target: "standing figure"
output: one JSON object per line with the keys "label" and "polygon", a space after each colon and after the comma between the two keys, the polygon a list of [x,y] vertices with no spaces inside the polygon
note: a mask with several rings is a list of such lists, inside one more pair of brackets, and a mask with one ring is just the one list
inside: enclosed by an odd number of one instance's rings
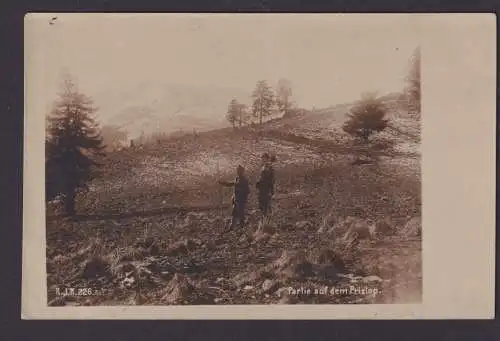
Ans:
{"label": "standing figure", "polygon": [[256,187],[258,191],[258,196],[259,208],[261,212],[262,216],[262,223],[264,220],[271,212],[271,199],[274,194],[274,185],[275,181],[274,174],[274,170],[272,166],[272,162],[274,162],[275,158],[270,156],[267,152],[262,155],[262,168],[260,173],[260,177],[256,184]]}
{"label": "standing figure", "polygon": [[250,190],[248,181],[244,174],[245,170],[243,166],[239,165],[237,168],[237,176],[233,182],[219,181],[219,184],[229,187],[234,187],[234,191],[232,199],[232,219],[228,229],[234,228],[234,226],[238,219],[242,229],[244,227],[245,219],[245,211]]}

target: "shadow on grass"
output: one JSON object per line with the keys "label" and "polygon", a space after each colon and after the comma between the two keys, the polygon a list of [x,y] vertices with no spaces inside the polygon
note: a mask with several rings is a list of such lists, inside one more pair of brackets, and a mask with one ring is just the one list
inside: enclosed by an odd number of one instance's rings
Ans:
{"label": "shadow on grass", "polygon": [[215,206],[217,205],[207,205],[205,206],[175,207],[166,207],[148,210],[133,210],[125,212],[105,212],[94,214],[79,214],[71,216],[67,214],[57,214],[47,215],[47,222],[58,220],[66,218],[75,221],[85,221],[108,220],[116,220],[140,217],[148,217],[169,214],[184,215],[190,212],[202,212],[220,209],[228,209],[230,205]]}

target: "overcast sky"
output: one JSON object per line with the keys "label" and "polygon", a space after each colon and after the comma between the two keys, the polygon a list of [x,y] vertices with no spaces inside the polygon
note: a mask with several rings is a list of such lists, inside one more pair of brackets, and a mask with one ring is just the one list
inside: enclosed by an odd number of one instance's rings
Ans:
{"label": "overcast sky", "polygon": [[364,91],[378,91],[382,93],[401,90],[411,53],[419,43],[419,27],[416,16],[400,15],[310,15],[288,14],[283,15],[227,14],[212,15],[160,14],[155,15],[109,14],[57,14],[55,25],[48,25],[52,14],[40,14],[27,20],[26,42],[28,49],[27,62],[31,64],[32,75],[36,75],[39,88],[48,104],[54,99],[62,70],[67,69],[76,77],[82,91],[91,96],[103,92],[146,83],[152,84],[177,83],[229,87],[251,92],[257,80],[266,79],[273,86],[281,76],[291,80],[298,104],[307,108],[314,106],[323,107],[355,99]]}

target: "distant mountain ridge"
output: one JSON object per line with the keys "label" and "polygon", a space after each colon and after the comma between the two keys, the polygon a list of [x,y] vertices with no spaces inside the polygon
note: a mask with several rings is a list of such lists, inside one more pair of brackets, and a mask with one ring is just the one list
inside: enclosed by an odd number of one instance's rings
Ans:
{"label": "distant mountain ridge", "polygon": [[[99,121],[104,125],[114,125],[127,132],[129,139],[135,139],[143,133],[147,136],[156,132],[171,134],[182,132],[202,132],[230,126],[225,117],[229,102],[235,97],[240,103],[251,104],[251,91],[244,91],[240,89],[205,86],[197,86],[178,84],[142,84],[131,87],[123,87],[119,90],[111,90],[105,91],[93,97],[96,105],[99,109]],[[331,106],[327,108],[315,109],[304,116],[291,119],[278,120],[275,124],[289,126],[290,130],[311,131],[315,135],[322,131],[330,133],[341,128],[342,123],[347,119],[346,114],[355,102],[351,102]],[[399,104],[402,94],[398,92],[394,92],[378,97],[389,107],[388,117],[396,127],[405,131],[410,130],[413,135],[418,135],[418,123],[399,110]]]}
{"label": "distant mountain ridge", "polygon": [[111,90],[105,91],[93,97],[96,105],[99,109],[99,117],[102,124],[115,125],[128,132],[129,138],[134,138],[143,133],[147,135],[156,132],[172,133],[180,130],[189,131],[193,130],[202,131],[220,128],[228,125],[225,116],[229,102],[234,98],[243,103],[250,103],[250,93],[238,89],[203,86],[192,86],[176,84],[166,84],[160,85],[144,84],[139,86],[117,90]]}

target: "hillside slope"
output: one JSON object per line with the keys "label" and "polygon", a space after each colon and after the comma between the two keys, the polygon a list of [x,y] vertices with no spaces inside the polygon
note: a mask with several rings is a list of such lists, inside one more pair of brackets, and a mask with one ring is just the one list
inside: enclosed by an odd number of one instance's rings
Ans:
{"label": "hillside slope", "polygon": [[[79,216],[73,221],[57,215],[49,215],[47,226],[47,254],[48,294],[50,305],[113,304],[235,304],[280,303],[407,303],[421,301],[421,190],[419,153],[404,151],[381,155],[376,163],[353,165],[357,151],[331,130],[341,125],[345,109],[337,106],[337,111],[315,113],[309,116],[267,123],[262,131],[221,129],[115,152],[108,156],[103,176],[92,183],[89,191],[79,197]],[[246,166],[252,190],[249,200],[248,223],[243,230],[225,231],[230,205],[231,190],[217,185],[217,179],[232,179],[237,163]],[[261,152],[276,153],[278,161],[275,165],[277,181],[271,222],[259,226],[255,187]],[[100,288],[99,294],[91,297],[55,297],[55,289],[62,285]],[[405,134],[391,137],[398,146],[405,141]],[[332,294],[319,294],[326,287],[335,289]]]}

